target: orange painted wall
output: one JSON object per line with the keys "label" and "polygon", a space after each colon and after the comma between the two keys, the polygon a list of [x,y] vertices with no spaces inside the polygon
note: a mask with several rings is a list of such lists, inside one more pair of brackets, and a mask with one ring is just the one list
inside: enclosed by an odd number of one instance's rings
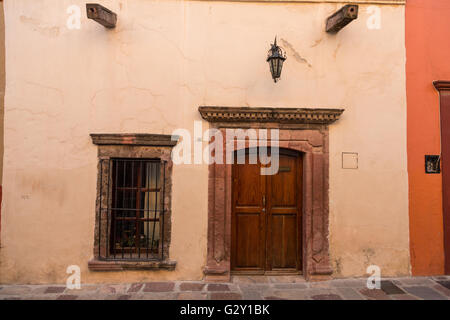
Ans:
{"label": "orange painted wall", "polygon": [[440,154],[439,94],[433,87],[432,80],[450,80],[450,0],[407,0],[406,8],[407,100],[407,121],[409,188],[410,239],[412,275],[432,275],[444,273],[443,221],[442,204],[442,178],[440,174],[425,174],[424,155],[429,154]]}

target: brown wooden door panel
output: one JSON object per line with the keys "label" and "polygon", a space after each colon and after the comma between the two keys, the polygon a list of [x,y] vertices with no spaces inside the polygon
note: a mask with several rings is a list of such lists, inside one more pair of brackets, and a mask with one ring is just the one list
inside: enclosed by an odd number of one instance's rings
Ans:
{"label": "brown wooden door panel", "polygon": [[260,176],[261,164],[248,164],[248,154],[246,160],[246,164],[233,164],[232,227],[232,253],[231,266],[234,271],[264,272],[277,271],[293,271],[302,269],[301,261],[302,251],[301,238],[302,162],[299,154],[286,154],[281,152],[279,160],[280,170],[275,176]]}
{"label": "brown wooden door panel", "polygon": [[265,218],[262,195],[265,191],[265,177],[260,175],[260,164],[249,164],[247,154],[245,164],[237,164],[233,166],[233,192],[232,237],[232,259],[231,264],[233,270],[247,270],[260,271],[264,270],[265,254]]}
{"label": "brown wooden door panel", "polygon": [[294,269],[301,270],[301,214],[302,190],[301,186],[302,168],[301,158],[296,154],[286,154],[280,151],[279,162],[279,172],[275,175],[268,177],[267,196],[268,231],[267,238],[268,240],[266,270],[271,271],[289,269]]}
{"label": "brown wooden door panel", "polygon": [[276,269],[282,269],[286,268],[295,269],[297,268],[297,244],[296,246],[297,228],[296,226],[297,222],[296,215],[272,215],[271,220],[269,223],[271,229],[270,246],[272,251],[270,264],[269,268],[273,270]]}
{"label": "brown wooden door panel", "polygon": [[257,164],[236,164],[235,167],[235,175],[236,183],[234,184],[235,204],[237,206],[256,206],[257,208],[261,208],[262,204],[261,196],[262,180],[260,176],[260,166]]}
{"label": "brown wooden door panel", "polygon": [[275,175],[269,176],[270,194],[270,203],[271,207],[281,206],[280,207],[286,206],[290,206],[297,207],[297,189],[296,185],[297,171],[297,158],[280,154],[279,159],[279,172]]}
{"label": "brown wooden door panel", "polygon": [[262,249],[261,234],[262,224],[263,222],[259,214],[254,214],[238,213],[236,216],[236,244],[238,249],[236,259],[235,268],[251,268],[262,269],[261,256]]}

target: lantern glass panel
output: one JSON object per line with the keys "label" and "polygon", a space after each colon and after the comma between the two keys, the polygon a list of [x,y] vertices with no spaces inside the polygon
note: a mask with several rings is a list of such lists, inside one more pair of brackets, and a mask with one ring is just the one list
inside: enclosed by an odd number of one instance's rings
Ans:
{"label": "lantern glass panel", "polygon": [[277,77],[280,77],[283,63],[283,60],[281,59],[280,58],[278,64]]}
{"label": "lantern glass panel", "polygon": [[277,79],[278,75],[278,65],[279,63],[278,58],[275,58],[273,59],[274,63],[274,74],[273,74]]}
{"label": "lantern glass panel", "polygon": [[274,64],[273,59],[272,59],[270,60],[269,61],[270,71],[273,76],[274,73],[274,67],[273,62]]}

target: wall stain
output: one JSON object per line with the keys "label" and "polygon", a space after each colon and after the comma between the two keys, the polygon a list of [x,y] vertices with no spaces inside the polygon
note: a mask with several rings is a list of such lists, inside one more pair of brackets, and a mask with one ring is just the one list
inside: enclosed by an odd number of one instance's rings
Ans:
{"label": "wall stain", "polygon": [[366,248],[362,250],[364,255],[366,259],[366,264],[367,266],[373,264],[371,263],[371,259],[375,254],[375,252],[373,248]]}
{"label": "wall stain", "polygon": [[337,258],[336,260],[335,258],[335,274],[340,275],[342,271],[342,265],[341,258]]}
{"label": "wall stain", "polygon": [[293,57],[297,62],[307,64],[308,66],[308,67],[312,68],[312,66],[307,60],[307,59],[302,57],[288,41],[282,38],[281,40],[285,48],[291,53]]}
{"label": "wall stain", "polygon": [[334,59],[336,59],[337,54],[341,46],[341,44],[338,44],[333,54]]}
{"label": "wall stain", "polygon": [[312,46],[311,44],[311,48],[313,48],[320,44],[322,42],[323,38],[319,38],[321,39],[316,40]]}
{"label": "wall stain", "polygon": [[53,38],[58,36],[60,31],[60,27],[48,27],[42,26],[40,21],[34,18],[25,16],[21,15],[23,16],[20,16],[20,21],[25,24],[31,27],[32,27],[33,30],[38,32],[45,36],[51,37]]}

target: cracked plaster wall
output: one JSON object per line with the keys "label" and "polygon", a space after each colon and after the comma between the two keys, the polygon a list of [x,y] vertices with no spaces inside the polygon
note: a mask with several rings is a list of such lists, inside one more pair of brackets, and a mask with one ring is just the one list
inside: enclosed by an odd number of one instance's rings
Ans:
{"label": "cracked plaster wall", "polygon": [[[177,128],[193,129],[193,120],[202,120],[196,108],[200,105],[300,107],[345,107],[346,111],[340,121],[330,127],[330,248],[336,277],[363,276],[369,263],[380,265],[383,275],[403,275],[409,273],[405,86],[404,9],[402,5],[381,5],[382,26],[380,30],[367,30],[367,5],[360,5],[360,17],[336,35],[324,33],[325,18],[342,5],[331,3],[246,3],[201,1],[103,0],[102,4],[118,14],[118,27],[109,31],[85,16],[84,0],[16,0],[5,2],[6,36],[6,72],[4,186],[0,259],[0,283],[65,283],[67,266],[75,264],[82,268],[82,282],[111,282],[171,279],[202,279],[206,256],[208,166],[204,165],[177,165],[173,172],[173,201],[171,258],[178,262],[176,271],[94,273],[87,270],[87,262],[92,256],[94,230],[97,148],[92,143],[88,133],[170,133]],[[276,34],[288,56],[280,81],[274,85],[265,57]],[[81,6],[81,30],[69,30],[66,26],[68,7],[73,4]],[[359,170],[341,170],[341,155],[343,151],[359,152]]]}

